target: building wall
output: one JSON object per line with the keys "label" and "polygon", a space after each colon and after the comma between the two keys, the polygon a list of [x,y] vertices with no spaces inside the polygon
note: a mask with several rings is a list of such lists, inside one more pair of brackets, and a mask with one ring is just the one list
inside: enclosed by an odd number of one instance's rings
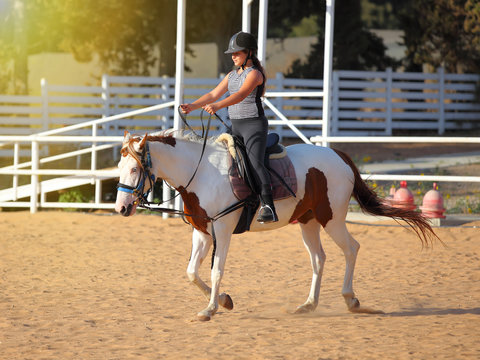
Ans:
{"label": "building wall", "polygon": [[[44,53],[35,55],[29,57],[29,94],[36,95],[40,94],[40,80],[45,77],[49,83],[61,85],[99,85],[102,72],[95,59],[88,63],[78,63],[70,53]],[[311,45],[316,42],[316,36],[306,37],[287,38],[282,41],[278,39],[267,39],[266,68],[269,77],[274,77],[276,72],[286,73],[295,59],[305,60],[310,51]],[[218,50],[216,44],[210,43],[199,43],[188,45],[193,51],[193,56],[185,53],[185,64],[193,71],[184,73],[186,77],[212,78],[219,76],[217,72],[217,54]],[[400,44],[401,40],[401,31],[375,30],[376,34],[384,39],[388,54],[395,58],[402,58],[404,49]],[[158,74],[152,71],[151,76],[158,76]]]}

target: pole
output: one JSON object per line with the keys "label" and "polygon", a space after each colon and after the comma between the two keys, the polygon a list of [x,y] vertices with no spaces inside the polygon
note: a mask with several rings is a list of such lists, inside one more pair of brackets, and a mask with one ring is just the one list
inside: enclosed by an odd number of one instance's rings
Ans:
{"label": "pole", "polygon": [[174,129],[178,130],[182,128],[182,123],[179,115],[177,110],[180,105],[183,101],[184,73],[184,61],[185,39],[185,28],[186,0],[177,0],[177,23],[176,46],[176,65],[175,88],[175,98],[174,121]]}
{"label": "pole", "polygon": [[[32,173],[31,178],[31,183],[30,206],[30,213],[34,214],[37,212],[38,202],[38,197],[39,175]],[[39,146],[38,142],[34,140],[31,144],[31,171],[35,171],[39,169]]]}
{"label": "pole", "polygon": [[[175,89],[174,125],[174,129],[179,131],[183,126],[178,111],[179,106],[183,102],[184,72],[184,61],[185,39],[185,29],[186,7],[186,0],[177,0],[177,27],[176,50],[176,66]],[[175,207],[180,210],[182,203],[180,197],[175,197]]]}
{"label": "pole", "polygon": [[331,89],[332,67],[333,52],[334,14],[335,0],[326,0],[325,36],[324,47],[324,59],[323,82],[323,90],[324,94],[323,99],[323,105],[322,142],[322,146],[328,147],[329,145],[327,139],[329,134],[331,103]]}
{"label": "pole", "polygon": [[245,32],[251,32],[251,5],[253,1],[254,0],[243,0],[242,3],[242,31]]}
{"label": "pole", "polygon": [[266,51],[267,29],[268,7],[268,0],[260,0],[259,9],[258,44],[258,58],[263,66],[265,66],[266,60]]}

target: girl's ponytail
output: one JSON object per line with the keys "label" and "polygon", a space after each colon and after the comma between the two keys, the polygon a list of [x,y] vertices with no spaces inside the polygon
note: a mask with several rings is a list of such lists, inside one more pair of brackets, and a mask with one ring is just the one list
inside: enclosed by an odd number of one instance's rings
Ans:
{"label": "girl's ponytail", "polygon": [[265,93],[266,89],[266,83],[267,79],[266,75],[265,70],[259,60],[256,56],[256,54],[252,52],[251,56],[252,62],[255,68],[256,68],[260,71],[262,75],[264,80],[263,84],[263,88],[262,97]]}

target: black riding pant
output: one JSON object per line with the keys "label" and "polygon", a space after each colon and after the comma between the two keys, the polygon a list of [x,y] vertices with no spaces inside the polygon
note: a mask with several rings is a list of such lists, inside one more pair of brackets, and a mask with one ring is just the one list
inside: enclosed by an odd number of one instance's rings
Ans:
{"label": "black riding pant", "polygon": [[260,185],[260,189],[255,189],[262,195],[271,195],[271,181],[269,173],[264,164],[268,130],[268,120],[264,115],[256,118],[235,119],[231,119],[233,135],[241,139],[245,145],[248,157],[252,166],[256,182],[256,183]]}

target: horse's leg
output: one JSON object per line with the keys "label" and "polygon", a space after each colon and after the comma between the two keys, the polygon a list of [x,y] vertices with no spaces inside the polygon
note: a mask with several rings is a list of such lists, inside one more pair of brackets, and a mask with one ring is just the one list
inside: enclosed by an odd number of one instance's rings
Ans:
{"label": "horse's leg", "polygon": [[326,224],[325,230],[332,238],[339,247],[343,250],[346,261],[346,266],[342,294],[350,311],[354,311],[360,307],[360,304],[353,291],[353,275],[358,251],[360,247],[359,243],[351,236],[346,227],[345,221],[334,218]]}
{"label": "horse's leg", "polygon": [[219,289],[221,280],[223,276],[225,264],[231,237],[231,231],[224,226],[220,222],[215,224],[215,230],[217,243],[216,244],[216,249],[211,272],[211,282],[212,286],[211,291],[209,304],[206,308],[197,314],[199,320],[206,321],[210,320],[213,315],[217,312],[219,301]]}
{"label": "horse's leg", "polygon": [[326,256],[322,247],[320,239],[320,225],[316,220],[312,220],[305,224],[300,224],[304,244],[310,256],[313,273],[310,292],[308,297],[305,303],[297,308],[295,312],[298,313],[304,313],[314,311],[318,304],[321,281]]}
{"label": "horse's leg", "polygon": [[[211,288],[199,277],[199,268],[203,261],[207,256],[212,243],[212,239],[210,235],[206,234],[194,229],[192,236],[192,251],[189,263],[187,269],[187,275],[190,281],[197,286],[208,300],[210,300],[211,292]],[[229,310],[233,309],[233,302],[228,294],[223,293],[219,295],[219,304]]]}

